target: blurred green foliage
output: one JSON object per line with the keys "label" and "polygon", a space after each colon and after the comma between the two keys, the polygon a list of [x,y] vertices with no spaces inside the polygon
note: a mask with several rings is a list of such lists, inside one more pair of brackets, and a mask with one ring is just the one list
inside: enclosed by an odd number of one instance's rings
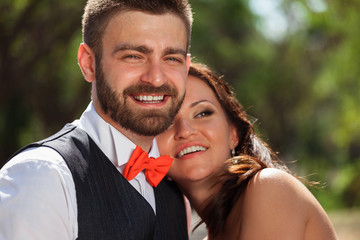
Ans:
{"label": "blurred green foliage", "polygon": [[[312,191],[327,209],[360,206],[360,120],[360,109],[358,105],[360,101],[360,14],[360,2],[356,0],[339,1],[331,0],[277,0],[279,8],[287,22],[287,31],[274,40],[263,34],[263,19],[252,12],[249,6],[250,0],[190,0],[195,13],[191,49],[193,60],[206,63],[231,83],[237,93],[238,98],[250,115],[258,119],[256,126],[261,134],[280,155],[289,165],[299,175],[316,174],[308,178],[326,183],[326,188]],[[85,1],[25,0],[1,0],[0,5],[0,145],[0,167],[4,164],[8,157],[21,146],[48,136],[78,117],[90,100],[90,86],[83,79],[77,64],[77,49],[81,41],[81,17]],[[322,3],[322,10],[316,9],[316,3]]]}

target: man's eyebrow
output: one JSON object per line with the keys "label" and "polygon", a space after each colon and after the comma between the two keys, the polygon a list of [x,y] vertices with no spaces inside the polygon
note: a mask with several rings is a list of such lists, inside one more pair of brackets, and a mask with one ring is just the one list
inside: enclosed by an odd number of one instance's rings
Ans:
{"label": "man's eyebrow", "polygon": [[178,48],[166,48],[164,52],[164,56],[167,55],[176,54],[180,54],[184,56],[186,59],[187,52],[185,50]]}
{"label": "man's eyebrow", "polygon": [[137,46],[139,45],[122,44],[118,44],[120,45],[116,45],[113,51],[113,55],[120,51],[131,50],[137,51],[145,54],[149,54],[153,52],[153,50],[148,48],[148,47],[141,45]]}
{"label": "man's eyebrow", "polygon": [[[120,51],[132,50],[140,52],[145,54],[149,54],[153,53],[153,49],[151,49],[143,45],[139,45],[123,44],[119,44],[117,45],[116,45],[113,51],[113,55]],[[185,59],[187,54],[187,53],[184,49],[176,48],[168,47],[170,48],[166,48],[163,53],[164,56],[174,54],[180,54],[184,56]]]}

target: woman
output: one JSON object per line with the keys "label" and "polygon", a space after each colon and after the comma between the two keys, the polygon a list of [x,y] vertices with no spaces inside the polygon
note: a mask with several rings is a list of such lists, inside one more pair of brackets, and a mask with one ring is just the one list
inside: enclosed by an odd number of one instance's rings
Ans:
{"label": "woman", "polygon": [[206,224],[208,231],[208,239],[244,239],[248,240],[255,239],[287,239],[322,239],[326,240],[337,239],[334,230],[325,212],[313,195],[293,176],[289,174],[287,168],[279,162],[271,149],[256,136],[252,125],[229,87],[223,80],[204,65],[192,64],[186,86],[186,96],[182,106],[172,126],[164,133],[157,137],[160,153],[174,157],[173,164],[168,174],[170,178],[177,182],[179,186],[201,218]]}

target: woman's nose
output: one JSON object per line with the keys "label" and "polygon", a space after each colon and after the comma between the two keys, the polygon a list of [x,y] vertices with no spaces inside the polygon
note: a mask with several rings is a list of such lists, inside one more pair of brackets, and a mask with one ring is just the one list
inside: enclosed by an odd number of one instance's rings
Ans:
{"label": "woman's nose", "polygon": [[175,139],[184,139],[188,138],[194,134],[196,133],[196,129],[194,125],[189,121],[185,119],[181,118],[183,119],[177,119],[175,123],[176,134],[175,135]]}

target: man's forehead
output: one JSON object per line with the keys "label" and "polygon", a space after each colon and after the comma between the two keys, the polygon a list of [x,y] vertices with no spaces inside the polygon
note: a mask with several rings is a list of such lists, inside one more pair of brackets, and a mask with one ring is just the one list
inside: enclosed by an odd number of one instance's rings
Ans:
{"label": "man's forehead", "polygon": [[[185,56],[187,53],[187,38],[185,25],[177,15],[173,14],[157,15],[144,13],[140,11],[127,11],[118,14],[111,19],[105,29],[102,39],[112,46],[112,54],[119,51],[126,50],[135,50],[146,53],[151,53],[156,49],[168,54],[177,54],[179,53]],[[163,49],[156,47],[156,45],[164,48]],[[168,19],[164,19],[165,16]]]}

